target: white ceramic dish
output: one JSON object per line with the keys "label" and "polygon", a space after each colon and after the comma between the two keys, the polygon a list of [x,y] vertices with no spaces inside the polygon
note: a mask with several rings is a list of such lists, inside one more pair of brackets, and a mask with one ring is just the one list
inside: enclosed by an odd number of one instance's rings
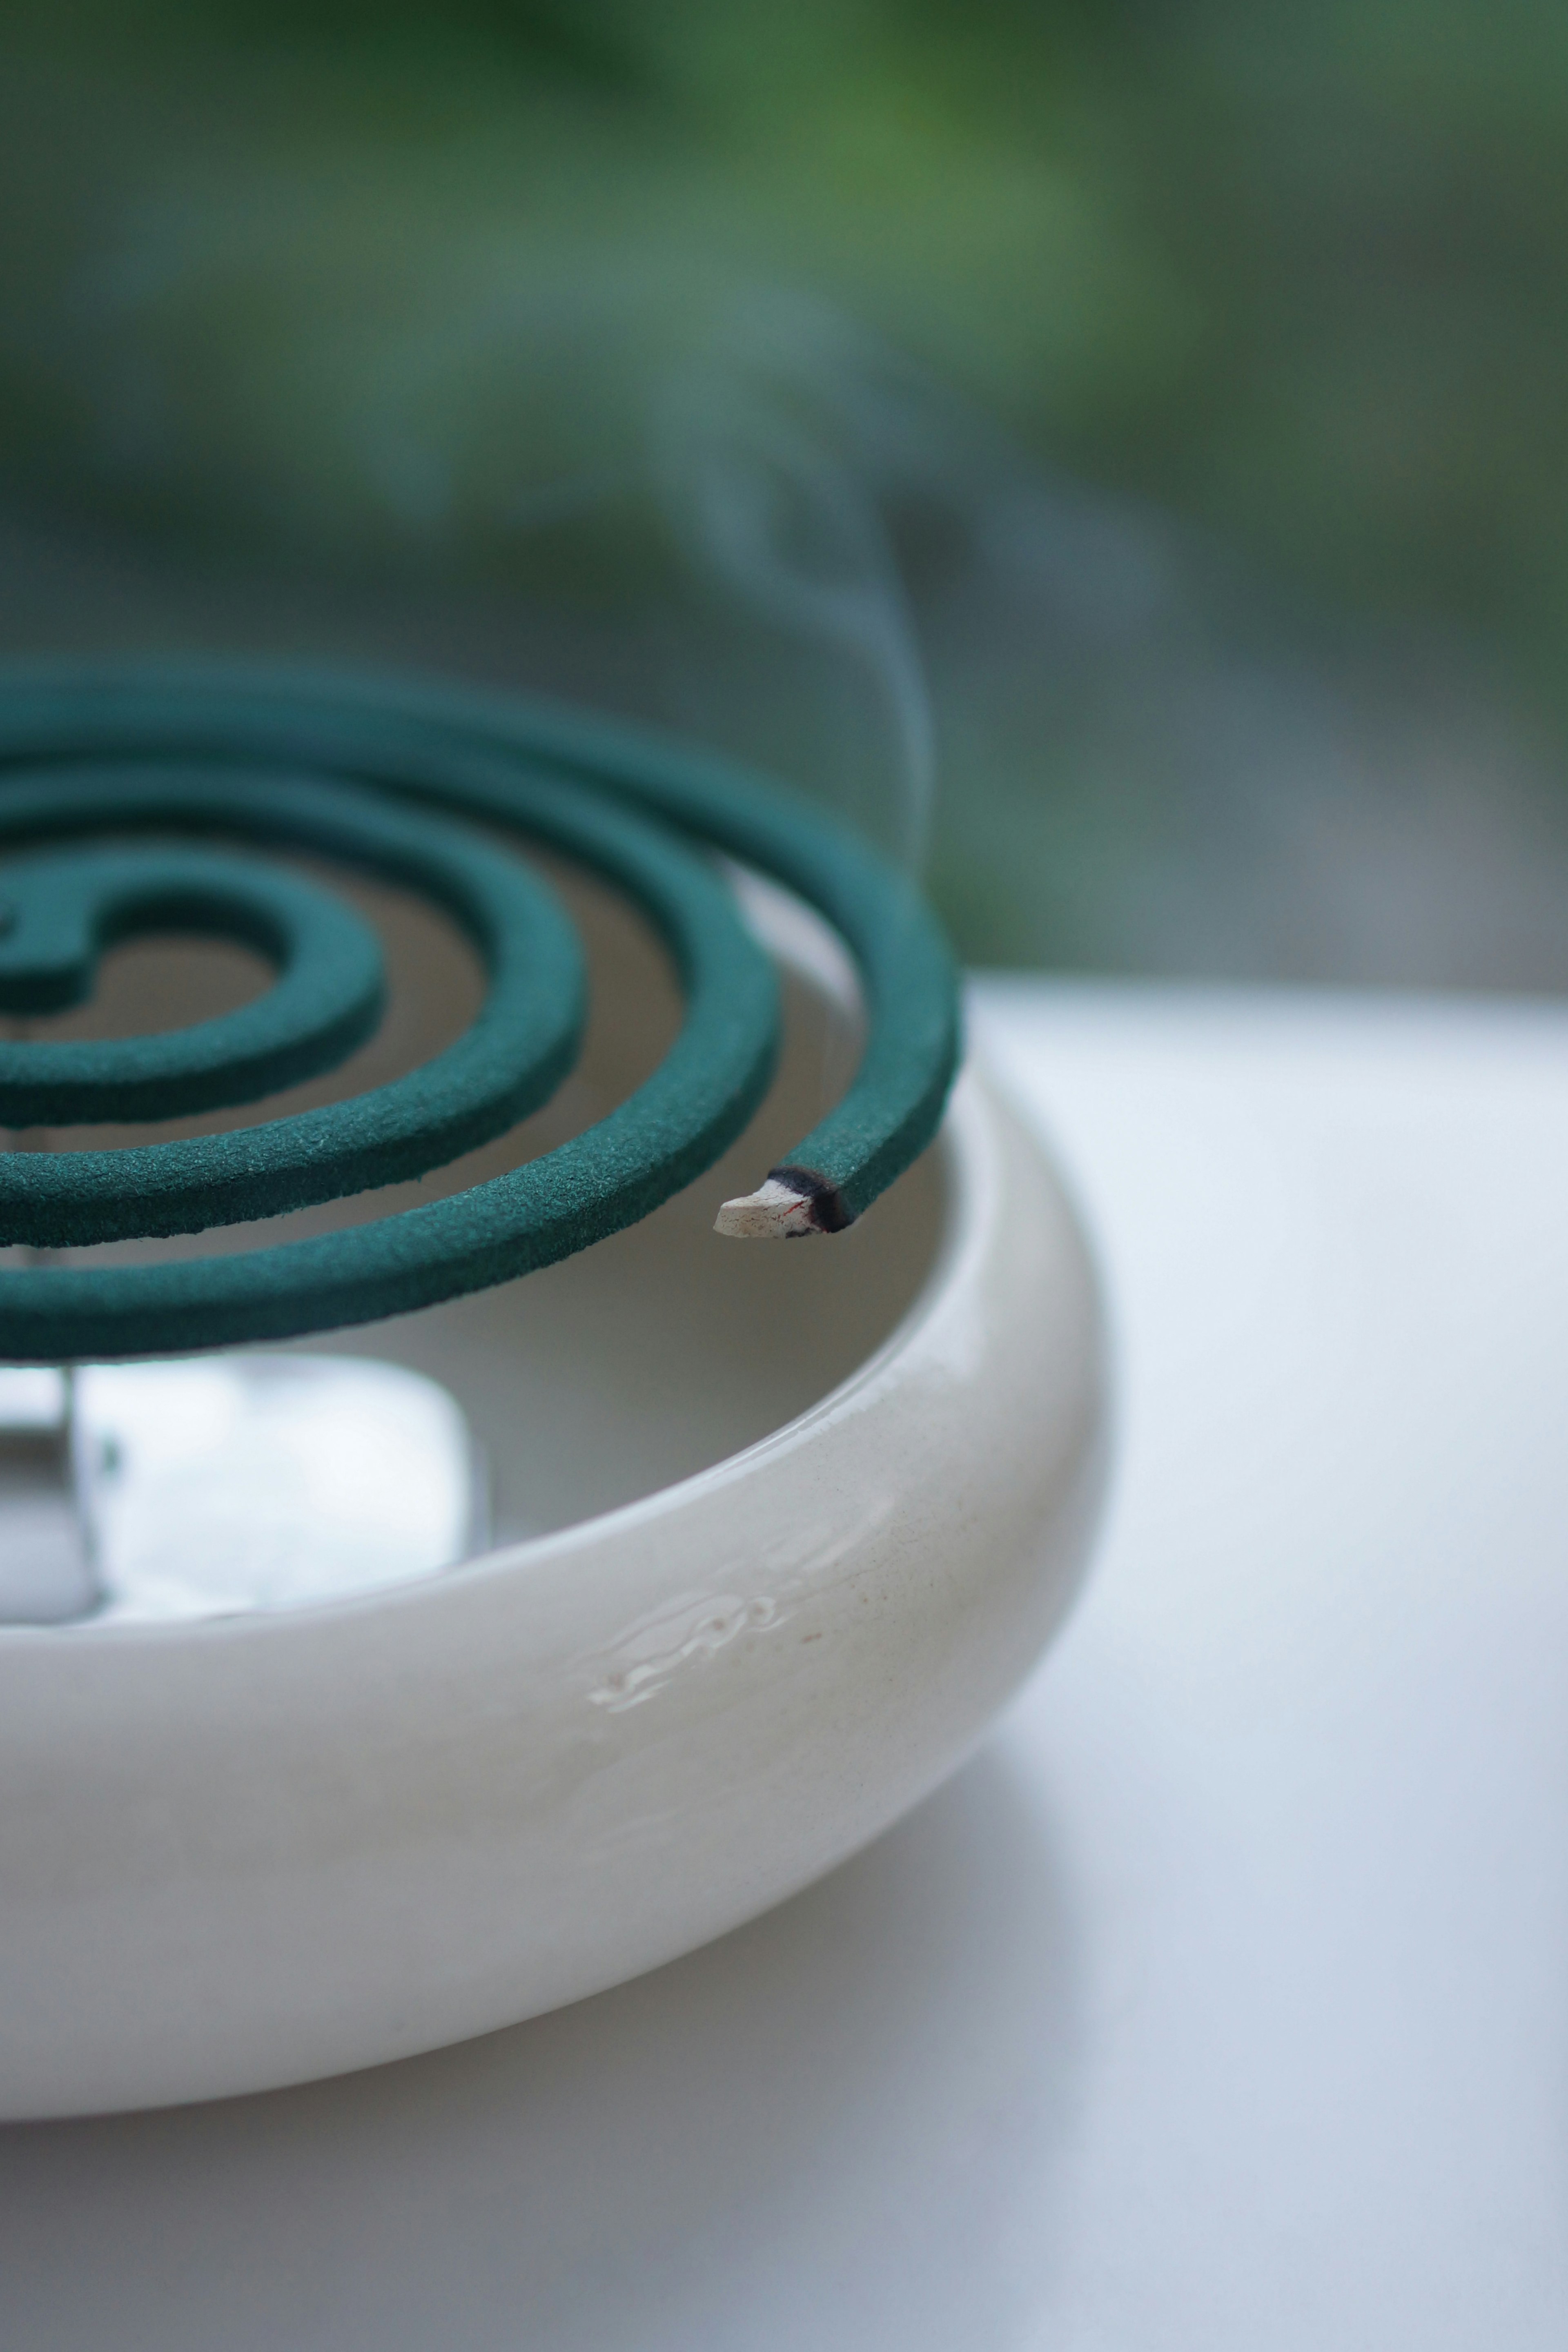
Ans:
{"label": "white ceramic dish", "polygon": [[498,1470],[498,1528],[547,1526],[461,1567],[390,1590],[286,1612],[191,1622],[0,1627],[0,2115],[37,2117],[206,2098],[353,2069],[477,2034],[593,1992],[681,1953],[779,1900],[870,1839],[951,1771],[1035,1659],[1074,1593],[1096,1509],[1103,1451],[1101,1341],[1095,1286],[1076,1222],[1038,1146],[977,1076],[962,1080],[939,1148],[860,1232],[801,1250],[714,1241],[706,1184],[694,1223],[680,1204],[555,1274],[351,1339],[443,1376],[458,1392]]}

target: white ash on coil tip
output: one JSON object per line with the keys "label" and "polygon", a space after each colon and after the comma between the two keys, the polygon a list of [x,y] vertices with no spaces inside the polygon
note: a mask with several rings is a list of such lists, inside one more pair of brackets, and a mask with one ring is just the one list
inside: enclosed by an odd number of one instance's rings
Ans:
{"label": "white ash on coil tip", "polygon": [[715,1220],[714,1231],[728,1237],[752,1239],[786,1239],[840,1231],[855,1220],[837,1186],[815,1171],[794,1168],[773,1169],[757,1192],[723,1202]]}

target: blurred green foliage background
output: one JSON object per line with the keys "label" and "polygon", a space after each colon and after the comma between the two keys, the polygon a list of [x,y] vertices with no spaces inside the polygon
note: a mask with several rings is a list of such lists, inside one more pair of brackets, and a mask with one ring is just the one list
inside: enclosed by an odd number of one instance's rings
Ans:
{"label": "blurred green foliage background", "polygon": [[1568,593],[1568,15],[1541,0],[40,0],[0,11],[0,637],[10,646],[197,641],[417,658],[588,694],[694,727],[815,780],[912,850],[926,764],[935,756],[932,882],[970,955],[1116,968],[1562,986]]}

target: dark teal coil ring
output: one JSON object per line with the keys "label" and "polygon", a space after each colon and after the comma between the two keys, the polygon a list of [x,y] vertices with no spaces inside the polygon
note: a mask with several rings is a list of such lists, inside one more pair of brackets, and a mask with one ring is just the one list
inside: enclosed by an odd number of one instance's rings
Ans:
{"label": "dark teal coil ring", "polygon": [[837,1108],[788,1157],[832,1209],[824,1224],[847,1223],[909,1164],[936,1130],[959,1054],[955,978],[941,936],[918,895],[860,839],[792,796],[707,757],[568,712],[451,690],[265,670],[60,667],[0,680],[0,852],[26,851],[0,866],[0,1008],[39,1011],[81,999],[103,948],[139,930],[188,929],[246,940],[278,967],[277,985],[241,1012],[167,1034],[101,1045],[0,1045],[0,1121],[16,1126],[164,1116],[247,1101],[336,1064],[374,1027],[384,992],[374,940],[321,888],[209,845],[215,837],[323,853],[412,887],[445,909],[475,947],[489,982],[483,1009],[463,1037],[416,1072],[346,1101],[221,1135],[115,1151],[0,1154],[0,1241],[52,1247],[204,1230],[347,1195],[422,1173],[498,1135],[548,1098],[576,1057],[585,986],[576,936],[552,891],[492,838],[498,833],[552,847],[605,877],[642,909],[668,949],[686,998],[683,1027],[661,1066],[605,1120],[541,1159],[451,1197],[319,1238],[159,1265],[61,1265],[12,1271],[0,1283],[0,1359],[98,1360],[273,1339],[374,1319],[489,1286],[553,1262],[640,1218],[715,1161],[761,1102],[777,1054],[774,975],[705,853],[721,849],[797,891],[839,931],[861,971],[870,1022],[859,1072]]}

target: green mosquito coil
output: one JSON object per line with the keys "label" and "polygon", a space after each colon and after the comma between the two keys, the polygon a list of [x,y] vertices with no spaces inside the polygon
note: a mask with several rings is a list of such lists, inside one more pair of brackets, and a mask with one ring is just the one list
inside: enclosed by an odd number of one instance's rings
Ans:
{"label": "green mosquito coil", "polygon": [[353,1097],[222,1133],[122,1149],[0,1153],[0,1241],[51,1251],[221,1228],[370,1191],[443,1167],[543,1106],[574,1065],[588,994],[584,952],[562,902],[520,853],[531,843],[578,863],[630,900],[664,944],[684,994],[684,1020],[665,1061],[610,1115],[555,1150],[467,1191],[325,1235],[163,1264],[62,1263],[10,1270],[0,1286],[0,1360],[95,1360],[254,1342],[359,1324],[499,1284],[562,1259],[637,1221],[711,1166],[745,1126],[768,1087],[780,1043],[777,979],[715,866],[715,852],[755,868],[807,901],[840,936],[860,973],[868,1023],[860,1066],[841,1100],[751,1196],[721,1211],[721,1231],[800,1235],[845,1227],[901,1173],[936,1132],[961,1050],[955,975],[941,933],[916,890],[858,835],[789,793],[704,754],[551,706],[320,672],[64,665],[0,679],[0,1011],[37,1014],[84,1001],[104,950],[140,933],[185,931],[245,942],[273,966],[274,984],[241,1009],[174,1031],[114,1041],[0,1043],[0,1124],[15,1129],[176,1118],[243,1105],[338,1066],[376,1029],[385,997],[380,944],[358,914],[324,887],[255,852],[310,853],[403,886],[445,913],[472,945],[486,978],[484,1001],[467,1032],[420,1067]]}

